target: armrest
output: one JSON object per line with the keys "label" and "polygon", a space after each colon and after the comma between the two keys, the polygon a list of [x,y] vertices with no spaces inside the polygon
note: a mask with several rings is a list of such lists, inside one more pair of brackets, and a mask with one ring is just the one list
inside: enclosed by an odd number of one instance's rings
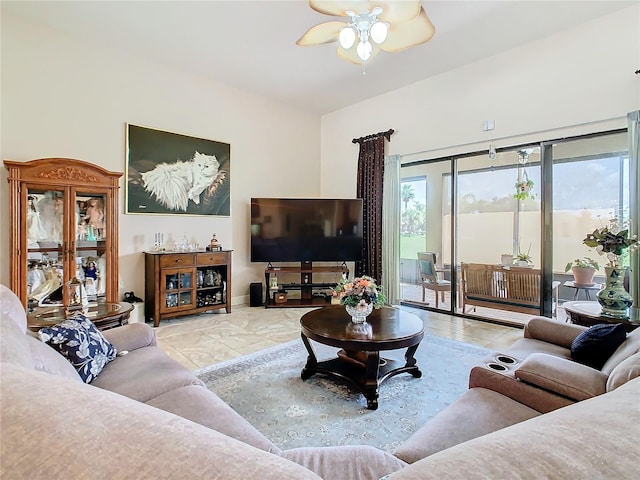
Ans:
{"label": "armrest", "polygon": [[600,371],[574,361],[541,353],[534,353],[527,357],[515,372],[515,377],[521,381],[578,401],[584,400],[605,393],[608,376]]}
{"label": "armrest", "polygon": [[149,346],[153,346],[157,345],[155,332],[150,326],[143,323],[134,323],[102,331],[105,338],[115,347],[118,352],[126,351],[130,351]]}
{"label": "armrest", "polygon": [[570,349],[572,341],[588,327],[581,326],[563,322],[545,317],[536,316],[530,319],[525,326],[524,333],[524,337],[534,339],[561,346]]}

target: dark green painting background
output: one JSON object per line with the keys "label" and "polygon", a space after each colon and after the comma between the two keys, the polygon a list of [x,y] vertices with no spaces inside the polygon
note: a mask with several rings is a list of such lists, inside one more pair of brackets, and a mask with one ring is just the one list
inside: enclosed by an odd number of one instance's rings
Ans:
{"label": "dark green painting background", "polygon": [[[230,144],[208,140],[128,124],[127,129],[127,172],[126,193],[127,213],[170,214],[212,215],[230,216]],[[226,178],[223,184],[219,187],[214,196],[208,199],[203,193],[199,206],[190,201],[186,212],[178,211],[169,209],[157,202],[149,193],[144,190],[140,174],[151,170],[160,163],[174,163],[178,161],[190,161],[196,151],[208,155],[215,155],[220,165],[220,171],[225,171]]]}

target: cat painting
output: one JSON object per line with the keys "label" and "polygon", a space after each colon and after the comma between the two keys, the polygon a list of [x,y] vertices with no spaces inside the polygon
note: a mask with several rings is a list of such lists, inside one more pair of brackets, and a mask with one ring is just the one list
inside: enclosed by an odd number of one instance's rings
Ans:
{"label": "cat painting", "polygon": [[151,170],[141,174],[143,188],[149,193],[154,196],[159,203],[171,210],[186,212],[190,200],[196,204],[200,205],[200,196],[215,180],[218,175],[220,165],[215,155],[206,155],[196,151],[190,161],[179,161],[172,163],[161,163]]}

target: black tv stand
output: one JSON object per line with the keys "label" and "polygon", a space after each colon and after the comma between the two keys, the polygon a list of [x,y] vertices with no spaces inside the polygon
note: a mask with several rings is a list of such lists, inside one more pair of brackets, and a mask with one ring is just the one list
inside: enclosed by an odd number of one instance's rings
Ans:
{"label": "black tv stand", "polygon": [[[304,261],[298,266],[285,266],[281,267],[273,266],[270,261],[265,269],[265,282],[267,291],[265,308],[307,307],[324,306],[328,304],[327,298],[315,295],[313,293],[314,288],[333,288],[337,283],[317,282],[313,283],[313,273],[340,273],[348,277],[349,270],[345,262],[338,266],[313,266],[312,262]],[[270,284],[272,275],[286,274],[299,273],[300,277],[300,282],[279,283],[277,288],[271,288]],[[274,294],[285,290],[300,290],[300,298],[292,298],[283,303],[275,303],[274,298]]]}

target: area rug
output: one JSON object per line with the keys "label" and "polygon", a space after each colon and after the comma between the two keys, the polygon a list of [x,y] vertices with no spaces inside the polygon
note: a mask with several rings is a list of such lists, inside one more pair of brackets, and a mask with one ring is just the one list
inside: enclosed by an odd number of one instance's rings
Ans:
{"label": "area rug", "polygon": [[[207,386],[280,448],[287,449],[306,446],[370,445],[391,452],[428,420],[460,396],[468,387],[468,377],[470,368],[492,352],[480,347],[438,337],[426,335],[415,355],[423,376],[417,379],[409,374],[401,374],[387,380],[379,389],[379,409],[367,410],[365,397],[347,384],[317,374],[305,381],[300,380],[300,372],[306,362],[307,353],[300,339],[249,355],[198,370],[196,374]],[[319,361],[335,357],[337,349],[311,342]],[[403,351],[381,352],[384,357],[402,359]]]}

